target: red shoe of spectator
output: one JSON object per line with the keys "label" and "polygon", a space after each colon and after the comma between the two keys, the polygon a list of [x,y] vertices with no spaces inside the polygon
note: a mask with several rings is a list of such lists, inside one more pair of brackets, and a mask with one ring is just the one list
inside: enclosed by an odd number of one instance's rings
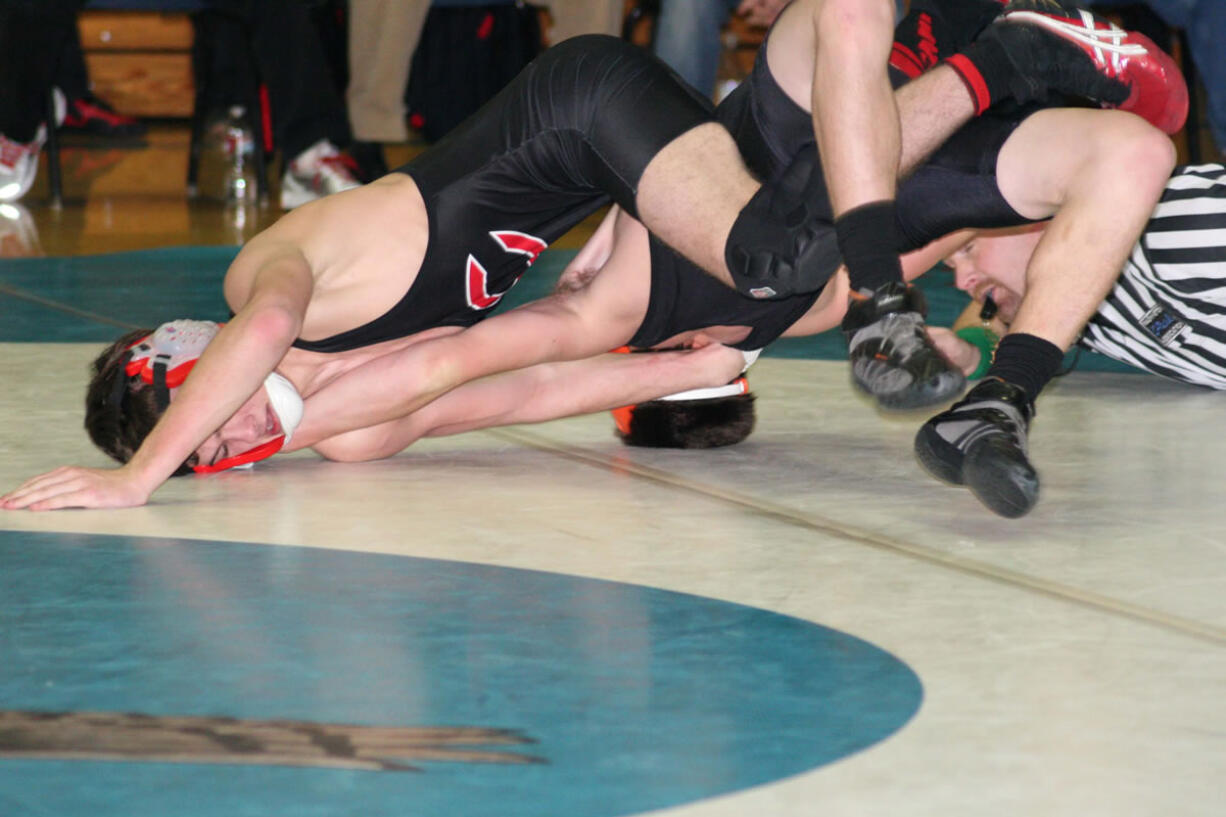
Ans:
{"label": "red shoe of spectator", "polygon": [[67,100],[65,116],[62,125],[63,129],[72,130],[104,136],[131,137],[142,136],[146,131],[146,125],[135,118],[119,114],[105,102],[92,96]]}

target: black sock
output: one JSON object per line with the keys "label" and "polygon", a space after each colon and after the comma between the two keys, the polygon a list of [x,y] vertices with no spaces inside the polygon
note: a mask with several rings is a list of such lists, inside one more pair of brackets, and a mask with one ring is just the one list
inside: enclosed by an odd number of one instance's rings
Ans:
{"label": "black sock", "polygon": [[848,271],[852,292],[871,292],[889,284],[903,281],[902,270],[896,248],[898,245],[895,206],[893,199],[863,205],[846,212],[834,221],[838,246]]}
{"label": "black sock", "polygon": [[1048,341],[1033,335],[1017,333],[1006,335],[997,347],[993,362],[984,376],[997,378],[1022,388],[1033,403],[1048,382],[1059,370],[1065,354],[1056,346]]}

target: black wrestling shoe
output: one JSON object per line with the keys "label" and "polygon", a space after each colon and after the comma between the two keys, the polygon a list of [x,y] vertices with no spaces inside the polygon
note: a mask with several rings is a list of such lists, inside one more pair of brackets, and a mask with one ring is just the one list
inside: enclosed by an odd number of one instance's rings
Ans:
{"label": "black wrestling shoe", "polygon": [[873,396],[882,408],[901,410],[937,405],[953,398],[965,385],[965,376],[947,360],[932,343],[924,327],[926,305],[921,291],[897,281],[877,289],[869,297],[853,296],[841,326],[848,340],[853,383],[861,390]]}
{"label": "black wrestling shoe", "polygon": [[966,397],[948,410],[932,418],[920,428],[915,440],[915,451],[922,465],[933,475],[947,482],[967,485],[980,501],[997,514],[1010,518],[1017,518],[1029,512],[1037,501],[1039,490],[1038,474],[1026,457],[1028,426],[1035,410],[1024,391],[1018,387],[995,378],[988,378],[971,390]]}

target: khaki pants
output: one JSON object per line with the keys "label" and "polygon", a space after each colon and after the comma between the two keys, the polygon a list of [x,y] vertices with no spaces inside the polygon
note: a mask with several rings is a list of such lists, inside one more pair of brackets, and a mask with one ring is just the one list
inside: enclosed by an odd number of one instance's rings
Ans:
{"label": "khaki pants", "polygon": [[349,116],[355,140],[375,142],[404,142],[408,137],[404,99],[411,63],[430,5],[430,0],[349,0],[349,58],[350,80],[346,95]]}
{"label": "khaki pants", "polygon": [[554,26],[549,33],[550,42],[554,44],[573,36],[591,33],[620,35],[624,14],[624,0],[547,0]]}

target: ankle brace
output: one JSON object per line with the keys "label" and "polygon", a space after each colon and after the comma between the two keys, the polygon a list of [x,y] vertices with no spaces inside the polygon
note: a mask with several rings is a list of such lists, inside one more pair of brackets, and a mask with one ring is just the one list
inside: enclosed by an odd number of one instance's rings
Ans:
{"label": "ankle brace", "polygon": [[966,86],[975,107],[975,115],[981,114],[995,102],[1010,95],[1010,79],[1015,70],[999,42],[991,38],[984,38],[974,42],[963,51],[949,58],[946,62],[955,71]]}

